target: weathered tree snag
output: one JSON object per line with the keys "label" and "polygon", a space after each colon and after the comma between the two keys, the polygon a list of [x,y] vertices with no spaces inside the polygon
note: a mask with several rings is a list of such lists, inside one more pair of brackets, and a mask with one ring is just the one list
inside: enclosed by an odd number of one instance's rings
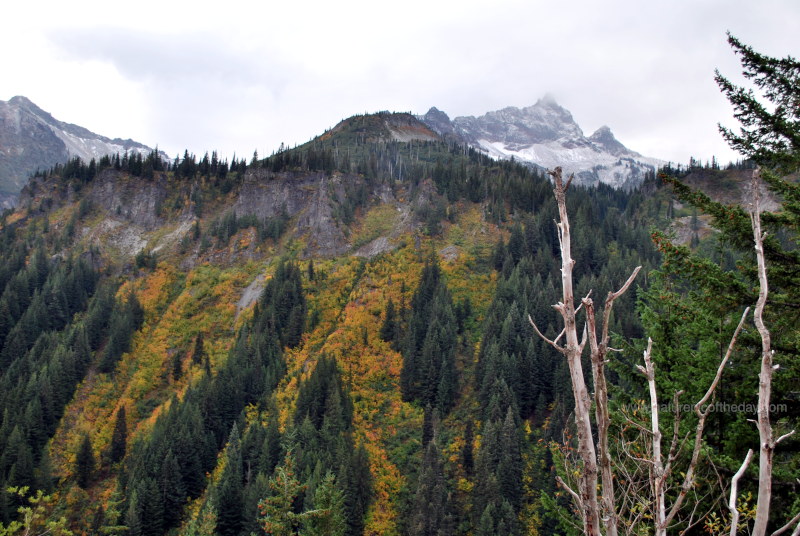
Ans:
{"label": "weathered tree snag", "polygon": [[587,325],[587,332],[590,348],[590,352],[594,385],[595,416],[598,433],[598,442],[597,446],[602,486],[601,504],[602,508],[602,514],[607,536],[617,536],[618,530],[618,514],[615,497],[613,472],[611,466],[611,459],[608,440],[609,435],[610,419],[608,404],[608,390],[605,375],[606,355],[610,349],[608,327],[614,302],[618,297],[625,293],[633,282],[641,268],[639,265],[619,290],[615,292],[609,292],[606,298],[603,313],[603,322],[601,338],[598,343],[594,305],[592,299],[587,296],[581,303],[586,307]]}
{"label": "weathered tree snag", "polygon": [[[695,475],[702,448],[705,423],[713,408],[708,404],[715,392],[749,312],[749,308],[745,310],[732,336],[726,352],[706,393],[693,407],[698,420],[695,430],[690,461],[684,471],[674,501],[667,507],[668,484],[683,446],[690,434],[681,439],[679,429],[679,413],[677,409],[669,451],[665,457],[662,446],[655,367],[651,359],[652,341],[648,340],[648,345],[644,355],[645,366],[638,367],[647,379],[650,396],[650,428],[645,428],[632,420],[628,422],[650,439],[644,456],[635,454],[628,450],[624,438],[619,447],[640,468],[628,473],[622,464],[624,485],[620,497],[615,496],[615,478],[609,445],[610,414],[605,368],[609,347],[609,323],[614,301],[630,288],[641,267],[637,267],[618,291],[608,293],[604,305],[602,330],[598,340],[598,329],[593,300],[587,295],[576,309],[573,285],[573,269],[575,262],[571,256],[571,237],[565,195],[572,178],[564,184],[561,167],[550,173],[554,180],[554,192],[559,211],[558,236],[561,253],[562,297],[560,302],[553,306],[561,315],[564,327],[554,340],[547,339],[529,315],[529,320],[538,336],[565,356],[568,364],[575,405],[575,422],[577,434],[577,492],[559,477],[557,483],[570,494],[581,517],[584,535],[617,536],[621,526],[629,532],[644,521],[644,508],[620,525],[620,512],[632,513],[633,504],[650,504],[655,536],[666,536],[668,530],[678,522],[691,529],[702,517],[696,517],[697,501],[687,518],[679,519],[678,515],[695,486]],[[768,333],[761,318],[766,297],[766,270],[764,266],[760,223],[756,210],[753,221],[761,285],[761,293],[756,311],[756,323],[763,340],[762,378],[759,394],[759,424],[762,420],[762,403],[766,408],[766,428],[769,440],[761,444],[768,446],[769,462],[768,472],[771,473],[771,453],[777,443],[789,434],[773,442],[768,412],[772,365]],[[592,437],[591,402],[581,363],[581,356],[588,341],[594,382],[595,419],[597,426],[597,445]],[[578,337],[576,315],[584,306],[586,313],[586,324],[582,339]],[[738,480],[747,468],[744,464],[733,484],[734,489],[730,499],[735,506]],[[676,407],[682,390],[673,396]],[[739,520],[735,519],[732,529],[733,535]],[[764,369],[768,364],[769,374],[765,374]],[[598,497],[598,487],[603,493]]]}
{"label": "weathered tree snag", "polygon": [[759,280],[759,295],[754,312],[754,322],[762,341],[762,354],[757,407],[757,427],[759,434],[759,481],[755,519],[752,534],[756,536],[764,536],[766,533],[771,501],[773,454],[776,443],[773,438],[773,434],[770,418],[770,405],[773,368],[773,353],[770,333],[763,321],[763,313],[768,296],[768,284],[763,244],[766,233],[762,233],[760,214],[760,171],[755,169],[752,180],[753,208],[750,214],[754,238]]}
{"label": "weathered tree snag", "polygon": [[[659,411],[655,375],[655,368],[651,360],[652,341],[648,338],[648,345],[644,355],[645,366],[636,366],[647,379],[649,389],[651,420],[651,434],[652,455],[648,462],[651,467],[650,487],[655,513],[655,536],[665,536],[669,527],[683,506],[686,498],[695,483],[695,473],[701,452],[703,435],[706,421],[713,408],[707,404],[713,395],[718,385],[725,367],[732,353],[739,335],[749,312],[749,308],[746,308],[732,336],[725,354],[718,367],[715,377],[705,394],[694,406],[694,410],[699,418],[694,432],[695,436],[691,458],[684,473],[684,477],[677,496],[669,509],[666,508],[666,486],[679,453],[678,445],[680,441],[677,414],[669,453],[665,465],[662,452],[662,436],[659,423]],[[673,397],[676,406],[682,390]]]}
{"label": "weathered tree snag", "polygon": [[[571,256],[571,240],[569,222],[566,206],[565,193],[573,177],[564,185],[560,166],[550,173],[554,179],[555,186],[554,191],[559,210],[558,235],[562,260],[562,301],[553,306],[561,315],[565,326],[562,333],[554,342],[543,336],[530,318],[531,323],[538,334],[547,342],[564,354],[568,362],[575,405],[575,422],[577,433],[579,458],[582,464],[578,485],[579,503],[576,505],[580,511],[585,535],[590,536],[600,536],[600,510],[598,501],[597,482],[598,470],[596,452],[592,434],[590,415],[591,402],[582,369],[581,356],[586,340],[578,340],[572,273],[575,262]],[[557,342],[563,334],[565,338],[565,346],[559,346]]]}

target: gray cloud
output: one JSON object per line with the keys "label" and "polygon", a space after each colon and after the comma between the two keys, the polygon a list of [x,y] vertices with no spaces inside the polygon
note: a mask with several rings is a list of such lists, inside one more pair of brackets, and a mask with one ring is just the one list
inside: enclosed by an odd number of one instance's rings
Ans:
{"label": "gray cloud", "polygon": [[[218,149],[226,155],[270,152],[281,143],[301,143],[352,114],[386,109],[422,113],[434,105],[452,115],[477,115],[506,106],[528,106],[549,91],[569,110],[587,133],[606,123],[626,145],[647,155],[682,161],[693,155],[706,159],[714,154],[732,157],[717,133],[717,122],[733,124],[729,107],[713,83],[714,67],[736,78],[740,69],[724,38],[727,29],[759,50],[774,55],[796,54],[800,5],[790,0],[709,0],[697,2],[644,3],[632,0],[601,2],[578,0],[557,5],[538,1],[500,0],[494,3],[464,2],[454,4],[416,0],[393,6],[350,0],[337,3],[284,3],[258,8],[234,0],[230,13],[217,15],[199,10],[170,12],[168,19],[149,32],[120,16],[116,27],[90,22],[85,27],[50,24],[46,36],[62,62],[74,65],[77,72],[90,63],[109,65],[141,94],[149,144],[155,140],[170,152]],[[61,90],[95,92],[97,104],[116,105],[103,80],[92,80],[80,87]]]}

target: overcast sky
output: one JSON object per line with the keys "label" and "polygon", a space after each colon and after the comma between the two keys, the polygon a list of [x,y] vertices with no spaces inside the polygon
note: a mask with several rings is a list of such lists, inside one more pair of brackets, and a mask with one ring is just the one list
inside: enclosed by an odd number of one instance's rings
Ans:
{"label": "overcast sky", "polygon": [[714,68],[740,81],[740,65],[725,40],[727,30],[760,52],[775,56],[800,56],[800,0],[673,0],[459,1],[411,0],[392,2],[350,0],[255,2],[240,0],[208,2],[74,0],[45,2],[32,0],[9,2],[2,8],[0,101],[22,94],[58,119],[80,125],[105,136],[131,138],[174,155],[187,148],[198,155],[215,149],[223,156],[269,155],[281,144],[301,144],[352,114],[385,110],[424,113],[433,105],[452,116],[477,115],[508,106],[528,107],[548,92],[567,108],[587,135],[606,124],[626,146],[643,154],[683,163],[692,155],[707,160],[712,154],[725,161],[736,157],[718,136],[717,123],[735,125],[729,105],[713,82]]}

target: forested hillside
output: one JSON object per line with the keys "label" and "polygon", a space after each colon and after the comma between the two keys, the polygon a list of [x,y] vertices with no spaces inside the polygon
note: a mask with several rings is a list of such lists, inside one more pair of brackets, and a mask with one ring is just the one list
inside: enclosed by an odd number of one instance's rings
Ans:
{"label": "forested hillside", "polygon": [[[552,342],[563,328],[552,306],[562,299],[561,245],[554,222],[559,217],[549,177],[511,161],[495,161],[467,147],[442,140],[411,115],[386,113],[353,117],[305,145],[247,161],[191,154],[167,163],[157,155],[118,155],[87,163],[75,160],[32,178],[17,211],[3,214],[0,239],[0,372],[0,523],[16,534],[19,506],[39,515],[28,522],[37,533],[112,534],[155,536],[166,534],[441,535],[572,534],[581,529],[570,494],[556,484],[576,477],[572,384],[564,356],[533,332],[529,317]],[[757,301],[751,242],[730,227],[747,221],[743,212],[652,176],[633,192],[571,186],[568,193],[576,297],[593,295],[597,302],[624,283],[635,266],[643,267],[632,287],[614,304],[609,381],[619,468],[644,455],[649,443],[631,435],[646,424],[647,384],[636,370],[648,337],[653,339],[661,399],[668,402],[678,388],[692,404],[704,393],[744,306]],[[776,295],[766,312],[784,372],[775,375],[774,420],[784,433],[797,418],[796,223],[785,203],[783,213],[763,217],[776,232],[767,245]],[[748,412],[718,412],[710,416],[691,501],[701,517],[677,519],[676,531],[726,533],[727,508],[719,501],[746,450],[759,444]],[[759,335],[743,332],[715,399],[734,405],[755,403]],[[797,510],[797,440],[789,437],[776,456],[774,498]],[[686,180],[739,180],[742,169],[720,170],[716,166],[668,170]],[[739,483],[745,523],[758,479],[752,470]],[[640,518],[624,532],[646,533],[647,506],[631,496],[629,510]],[[683,418],[661,424],[688,436],[695,425],[689,409]],[[784,199],[796,200],[796,185],[774,178]],[[675,446],[676,464],[692,454]]]}

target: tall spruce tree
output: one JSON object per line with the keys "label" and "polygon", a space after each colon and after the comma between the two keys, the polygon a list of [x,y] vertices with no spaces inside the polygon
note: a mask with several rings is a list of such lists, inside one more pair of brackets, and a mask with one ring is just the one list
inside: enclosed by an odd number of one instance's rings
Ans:
{"label": "tall spruce tree", "polygon": [[345,536],[347,528],[344,510],[344,497],[343,493],[336,483],[334,474],[328,471],[316,488],[313,498],[313,508],[303,520],[303,536]]}
{"label": "tall spruce tree", "polygon": [[294,535],[302,520],[301,516],[294,511],[294,502],[303,491],[304,486],[299,482],[295,470],[294,457],[290,451],[285,457],[283,464],[277,467],[274,475],[269,481],[269,494],[258,504],[262,514],[262,531],[275,536],[289,536]]}
{"label": "tall spruce tree", "polygon": [[216,498],[217,522],[217,531],[222,536],[237,536],[242,526],[243,502],[243,470],[240,438],[237,425],[234,424],[229,438],[226,456],[226,464],[217,489]]}
{"label": "tall spruce tree", "polygon": [[424,454],[420,471],[415,495],[413,501],[408,531],[410,536],[448,536],[455,533],[455,519],[452,501],[452,492],[448,487],[440,452],[437,442],[434,438],[428,443]]}
{"label": "tall spruce tree", "polygon": [[111,445],[110,456],[112,463],[120,462],[125,456],[127,444],[127,427],[125,406],[121,406],[117,414],[111,441]]}
{"label": "tall spruce tree", "polygon": [[192,362],[195,364],[201,364],[203,361],[205,356],[204,339],[203,332],[199,332],[195,340],[194,348],[192,354]]}
{"label": "tall spruce tree", "polygon": [[92,479],[95,468],[95,459],[89,435],[84,433],[82,437],[76,457],[75,470],[77,482],[80,487],[86,489]]}

